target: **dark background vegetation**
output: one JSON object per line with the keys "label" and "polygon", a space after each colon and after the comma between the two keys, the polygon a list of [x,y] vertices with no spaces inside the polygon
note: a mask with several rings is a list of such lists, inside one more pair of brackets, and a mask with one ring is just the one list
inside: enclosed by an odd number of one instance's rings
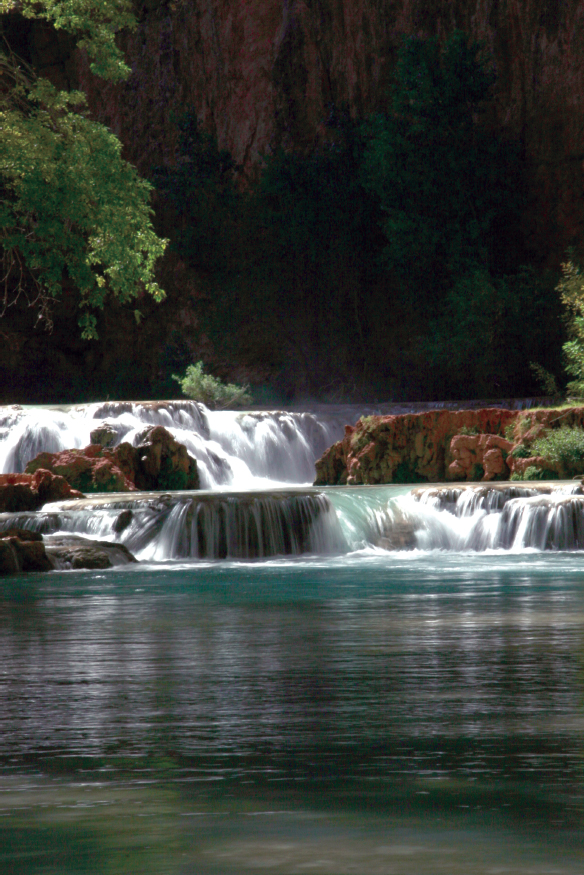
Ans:
{"label": "dark background vegetation", "polygon": [[82,401],[103,398],[169,397],[178,394],[172,376],[200,357],[218,377],[251,382],[257,402],[464,399],[541,394],[529,364],[534,361],[558,375],[561,371],[562,323],[555,274],[543,270],[525,235],[525,163],[521,143],[504,137],[494,125],[489,110],[495,76],[482,48],[457,31],[447,40],[407,38],[403,43],[383,113],[355,119],[344,106],[331,106],[320,137],[307,149],[268,153],[251,180],[215,142],[188,107],[174,118],[179,134],[174,166],[152,169],[158,227],[172,241],[160,275],[169,300],[158,308],[145,300],[143,328],[133,325],[131,316],[115,305],[99,319],[100,342],[80,341],[66,299],[55,309],[55,333],[51,342],[35,334],[32,313],[16,309],[8,315],[27,350],[18,374],[0,366],[2,401]]}
{"label": "dark background vegetation", "polygon": [[279,394],[337,400],[371,397],[400,399],[509,396],[538,392],[529,363],[535,361],[556,372],[560,369],[561,326],[555,276],[543,274],[530,262],[520,223],[525,204],[521,145],[505,139],[486,122],[494,75],[480,47],[456,32],[441,48],[437,40],[406,39],[401,50],[387,111],[356,121],[343,108],[331,107],[326,123],[327,135],[308,152],[279,152],[266,156],[257,179],[244,185],[229,154],[221,151],[188,111],[176,121],[180,130],[176,167],[157,170],[153,177],[162,198],[175,212],[177,229],[172,236],[172,247],[199,275],[204,293],[199,306],[201,325],[219,359],[246,363],[252,372],[265,370],[267,384]]}

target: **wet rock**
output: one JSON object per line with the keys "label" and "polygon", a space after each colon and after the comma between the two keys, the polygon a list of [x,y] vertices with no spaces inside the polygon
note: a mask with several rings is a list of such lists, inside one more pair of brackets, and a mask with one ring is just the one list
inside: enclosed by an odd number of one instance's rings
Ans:
{"label": "wet rock", "polygon": [[[85,493],[144,491],[199,489],[199,479],[196,460],[189,455],[186,447],[175,440],[171,433],[161,426],[149,426],[142,434],[138,446],[134,447],[125,441],[113,448],[94,443],[83,449],[73,449],[54,453],[42,452],[26,466],[26,473],[31,474],[41,468],[63,477],[73,487]],[[35,509],[22,507],[17,509]]]}
{"label": "wet rock", "polygon": [[144,431],[136,448],[139,460],[136,472],[136,483],[139,488],[145,490],[192,490],[200,487],[196,460],[189,455],[185,446],[181,444],[163,426],[151,426]]}
{"label": "wet rock", "polygon": [[113,531],[118,534],[124,531],[130,524],[133,518],[133,511],[129,509],[126,509],[119,514],[116,519],[113,525]]}
{"label": "wet rock", "polygon": [[97,444],[104,447],[111,447],[117,438],[117,433],[114,427],[108,423],[104,422],[90,432],[90,438],[91,444]]}
{"label": "wet rock", "polygon": [[59,569],[74,569],[78,570],[103,569],[135,562],[135,558],[126,547],[120,544],[94,540],[75,535],[46,536],[45,547],[52,568]]}
{"label": "wet rock", "polygon": [[46,552],[44,543],[41,535],[24,529],[11,529],[0,533],[0,574],[7,574],[22,571],[45,571],[52,570],[53,566]]}
{"label": "wet rock", "polygon": [[83,493],[73,488],[64,477],[45,469],[40,465],[33,471],[22,474],[6,474],[0,475],[0,512],[23,512],[37,510],[46,503],[61,500],[83,498]]}

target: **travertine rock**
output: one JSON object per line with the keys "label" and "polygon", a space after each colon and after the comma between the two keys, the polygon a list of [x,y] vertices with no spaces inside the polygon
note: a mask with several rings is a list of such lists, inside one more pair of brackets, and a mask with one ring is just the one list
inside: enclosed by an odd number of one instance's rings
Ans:
{"label": "travertine rock", "polygon": [[566,470],[539,457],[518,460],[511,455],[512,448],[519,444],[528,445],[536,436],[564,425],[584,428],[584,408],[575,407],[567,409],[550,409],[514,411],[491,408],[455,411],[430,411],[426,413],[391,416],[371,416],[360,419],[355,426],[345,426],[345,438],[327,450],[316,463],[316,485],[344,485],[396,483],[507,479],[512,473],[522,474],[528,466],[554,473],[562,478],[571,477],[581,472]]}
{"label": "travertine rock", "polygon": [[72,486],[86,493],[113,492],[124,492],[140,490],[171,490],[200,488],[196,460],[189,455],[185,446],[181,444],[162,426],[150,426],[143,432],[141,441],[136,448],[125,441],[112,449],[94,443],[83,449],[66,450],[56,453],[42,452],[26,466],[26,472],[30,475],[42,468],[60,475]]}
{"label": "travertine rock", "polygon": [[60,500],[80,498],[84,497],[82,493],[72,488],[65,478],[45,469],[39,465],[35,470],[22,474],[0,474],[0,512],[23,512],[36,510],[46,503]]}

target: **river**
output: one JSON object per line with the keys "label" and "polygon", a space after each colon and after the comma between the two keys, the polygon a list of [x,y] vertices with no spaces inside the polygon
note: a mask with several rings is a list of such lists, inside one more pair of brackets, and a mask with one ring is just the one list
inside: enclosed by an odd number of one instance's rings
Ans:
{"label": "river", "polygon": [[14,471],[35,450],[85,445],[93,418],[117,422],[121,440],[139,434],[139,422],[163,419],[195,448],[205,480],[203,493],[109,498],[57,505],[18,518],[27,527],[102,537],[128,508],[133,520],[116,538],[132,546],[141,562],[110,570],[19,575],[0,578],[0,871],[9,875],[132,873],[180,875],[497,875],[582,875],[584,855],[584,573],[580,525],[584,499],[573,484],[556,484],[553,494],[460,490],[453,495],[400,487],[312,490],[306,459],[337,436],[341,422],[312,414],[211,415],[188,407],[108,406],[65,411],[4,410],[0,457]]}

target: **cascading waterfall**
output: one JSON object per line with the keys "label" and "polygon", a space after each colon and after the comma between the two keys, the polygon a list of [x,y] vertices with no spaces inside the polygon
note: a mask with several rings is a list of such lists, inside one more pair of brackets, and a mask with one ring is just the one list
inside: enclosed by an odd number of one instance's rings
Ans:
{"label": "cascading waterfall", "polygon": [[431,551],[465,551],[584,550],[584,497],[579,483],[529,488],[510,486],[431,487],[427,488],[393,487],[310,489],[229,494],[211,493],[136,494],[96,497],[47,505],[40,512],[0,515],[0,530],[17,527],[52,535],[72,534],[124,544],[140,561],[155,562],[182,559],[259,559],[273,556],[338,555],[358,552]]}
{"label": "cascading waterfall", "polygon": [[116,432],[115,446],[124,440],[137,445],[146,425],[163,425],[197,460],[202,489],[211,489],[219,487],[237,489],[269,488],[279,483],[310,484],[314,478],[314,462],[342,433],[343,422],[340,418],[282,411],[212,411],[195,401],[170,401],[166,402],[107,402],[64,409],[25,408],[19,407],[0,408],[0,473],[23,472],[28,462],[42,451],[54,452],[89,445],[91,431],[106,421]]}
{"label": "cascading waterfall", "polygon": [[0,515],[0,531],[15,527],[39,532],[45,535],[72,534],[124,544],[139,560],[153,562],[187,558],[198,559],[256,559],[274,556],[311,554],[326,555],[345,552],[346,546],[339,521],[328,498],[316,491],[304,493],[250,493],[237,495],[186,493],[125,498],[120,496],[54,503],[35,513],[9,514]]}
{"label": "cascading waterfall", "polygon": [[314,478],[314,460],[341,434],[343,419],[318,413],[212,411],[193,401],[167,402],[107,402],[64,409],[0,407],[0,472],[19,472],[40,452],[87,446],[92,430],[106,421],[116,433],[114,444],[125,440],[137,445],[147,425],[163,425],[197,458],[203,489],[195,493],[105,495],[47,505],[37,513],[0,515],[0,530],[18,526],[48,535],[71,534],[123,544],[142,561],[237,559],[254,559],[282,555],[336,555],[357,552],[531,550],[584,550],[584,498],[581,483],[515,484],[507,483],[314,489],[307,486]]}

